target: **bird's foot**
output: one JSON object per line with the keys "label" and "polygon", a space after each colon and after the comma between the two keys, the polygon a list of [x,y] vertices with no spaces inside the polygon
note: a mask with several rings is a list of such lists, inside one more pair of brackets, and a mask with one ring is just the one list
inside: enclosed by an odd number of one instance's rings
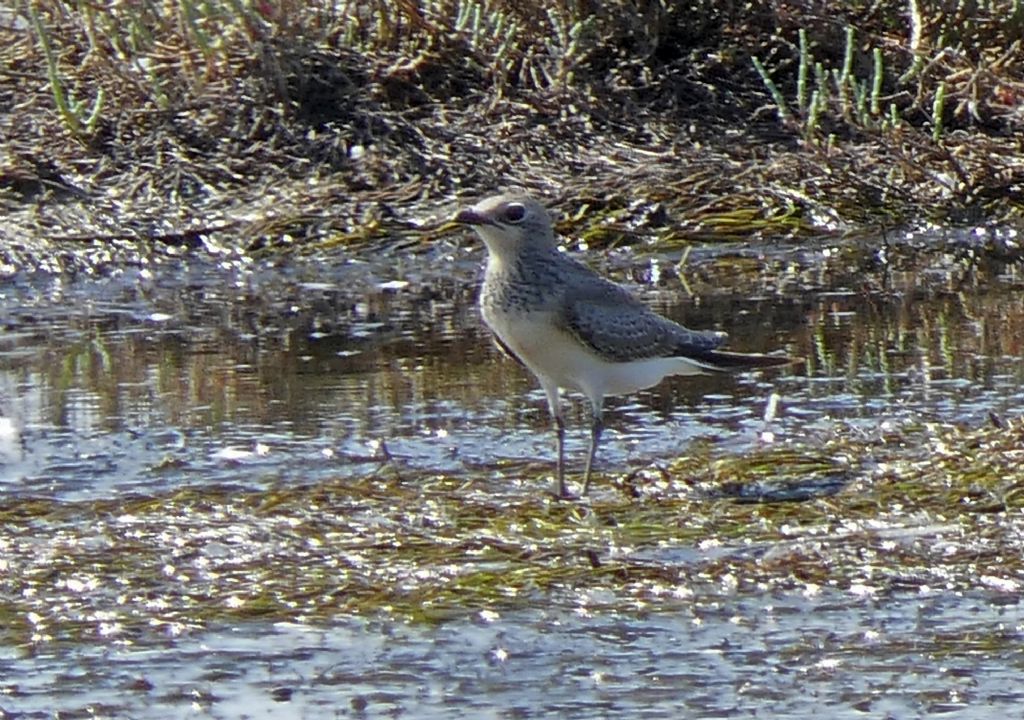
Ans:
{"label": "bird's foot", "polygon": [[568,489],[566,485],[563,483],[556,486],[550,493],[551,496],[557,500],[580,500],[587,496],[586,490],[580,494],[575,494]]}
{"label": "bird's foot", "polygon": [[549,495],[556,500],[574,500],[579,499],[580,496],[574,494],[563,487],[561,488],[556,487],[549,492]]}

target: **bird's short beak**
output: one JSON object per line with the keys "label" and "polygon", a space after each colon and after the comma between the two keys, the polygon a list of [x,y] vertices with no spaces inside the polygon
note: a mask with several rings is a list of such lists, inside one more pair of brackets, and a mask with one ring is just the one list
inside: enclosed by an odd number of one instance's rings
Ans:
{"label": "bird's short beak", "polygon": [[470,208],[460,211],[454,218],[455,222],[472,226],[487,225],[495,225],[494,221],[488,217]]}

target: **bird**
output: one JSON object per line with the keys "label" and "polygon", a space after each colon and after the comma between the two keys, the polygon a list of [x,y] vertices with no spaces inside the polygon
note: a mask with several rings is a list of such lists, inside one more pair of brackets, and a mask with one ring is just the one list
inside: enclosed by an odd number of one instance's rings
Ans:
{"label": "bird", "polygon": [[479,298],[480,311],[498,346],[530,371],[541,384],[554,423],[557,457],[557,497],[571,498],[565,479],[565,419],[561,399],[561,390],[577,391],[589,400],[591,412],[590,439],[581,494],[585,496],[590,490],[593,466],[603,430],[603,406],[605,397],[629,394],[656,385],[666,376],[729,373],[791,364],[791,358],[777,355],[737,353],[720,349],[728,337],[724,332],[691,330],[653,311],[627,288],[608,279],[559,249],[551,217],[542,203],[525,192],[515,191],[490,196],[456,213],[455,222],[473,228],[487,249],[486,268]]}

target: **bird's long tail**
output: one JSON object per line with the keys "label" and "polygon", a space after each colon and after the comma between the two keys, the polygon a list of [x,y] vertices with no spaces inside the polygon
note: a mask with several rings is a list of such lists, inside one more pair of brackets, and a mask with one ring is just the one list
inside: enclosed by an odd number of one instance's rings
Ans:
{"label": "bird's long tail", "polygon": [[753,354],[713,350],[703,352],[689,357],[710,372],[728,373],[775,367],[798,363],[798,359],[775,355]]}

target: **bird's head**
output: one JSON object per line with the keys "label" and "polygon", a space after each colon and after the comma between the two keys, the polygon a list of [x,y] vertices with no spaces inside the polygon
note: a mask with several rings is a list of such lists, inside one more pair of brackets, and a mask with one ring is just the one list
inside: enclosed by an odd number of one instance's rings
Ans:
{"label": "bird's head", "polygon": [[529,196],[516,193],[489,197],[468,208],[462,210],[455,216],[455,221],[473,227],[486,244],[490,253],[502,259],[509,258],[527,247],[554,247],[556,243],[551,219],[544,206]]}

